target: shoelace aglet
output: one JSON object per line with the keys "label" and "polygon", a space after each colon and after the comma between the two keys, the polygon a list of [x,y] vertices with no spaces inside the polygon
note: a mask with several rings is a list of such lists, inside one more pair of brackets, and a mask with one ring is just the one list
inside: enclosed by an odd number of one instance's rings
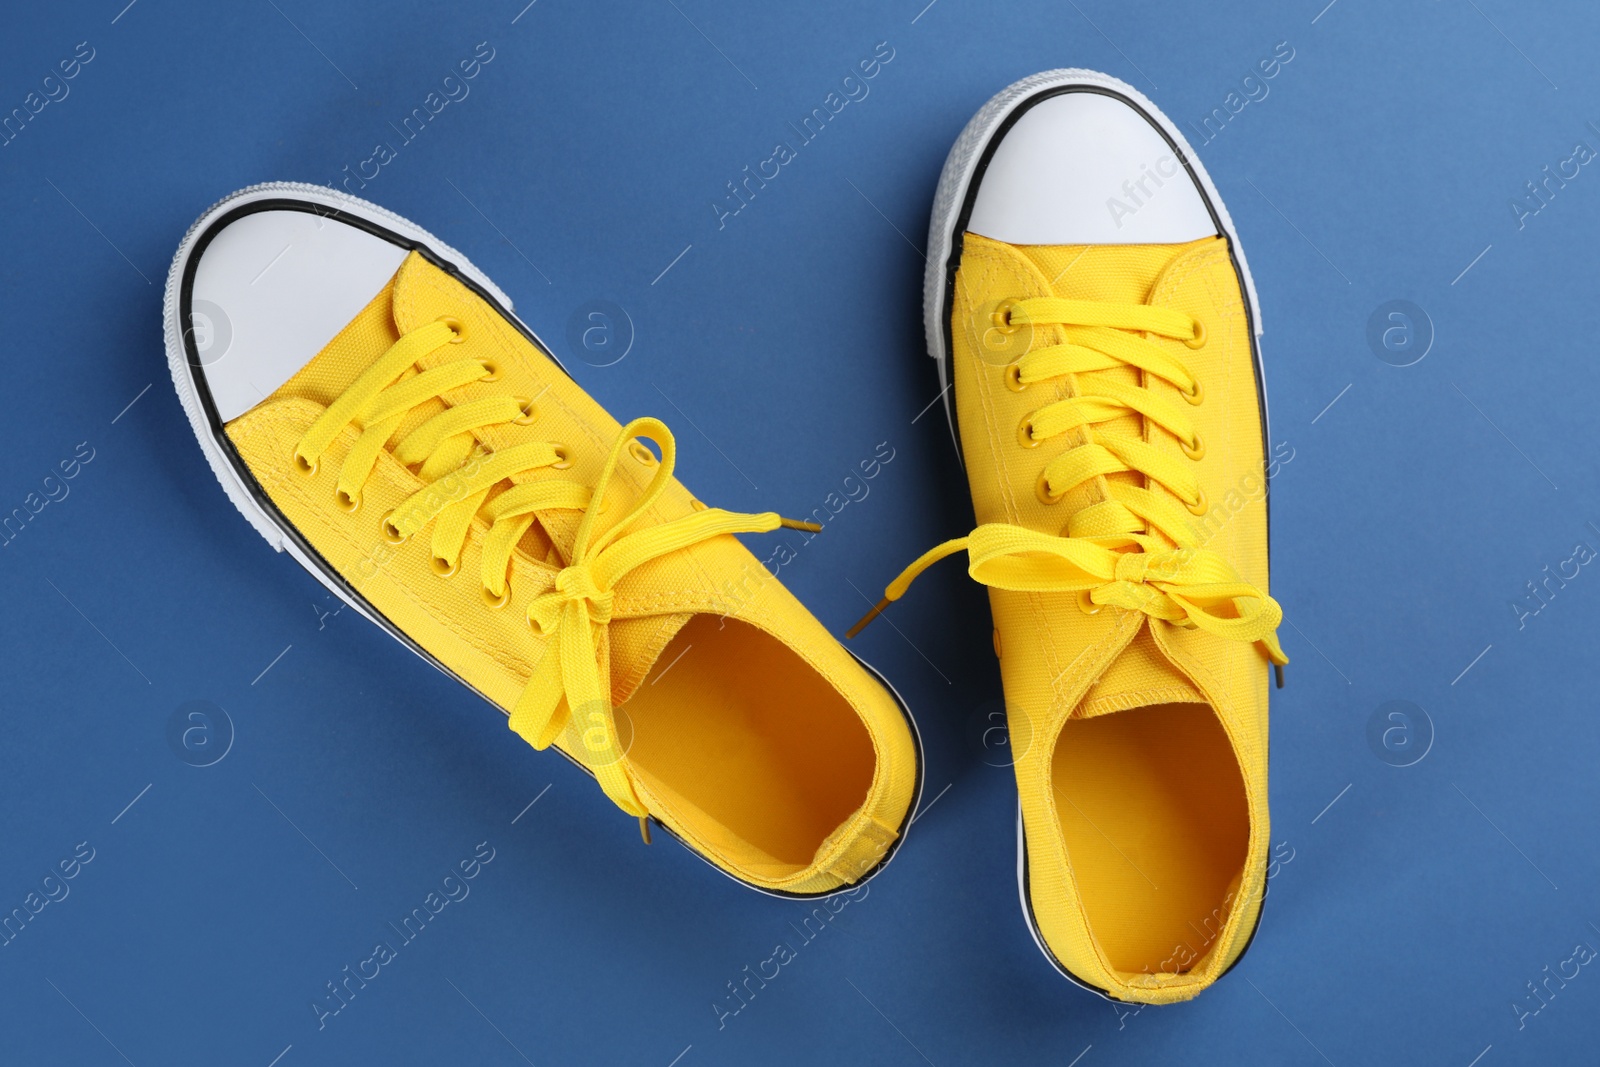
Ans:
{"label": "shoelace aglet", "polygon": [[1283,665],[1274,664],[1274,668],[1276,688],[1281,689],[1285,687],[1285,674]]}
{"label": "shoelace aglet", "polygon": [[818,533],[822,531],[822,526],[816,523],[784,518],[780,516],[780,527],[814,533]]}
{"label": "shoelace aglet", "polygon": [[641,835],[644,844],[648,846],[652,843],[651,832],[649,826],[649,815],[642,815],[638,817]]}
{"label": "shoelace aglet", "polygon": [[883,612],[891,602],[887,596],[879,600],[872,609],[846,632],[846,639],[853,639],[869,624]]}

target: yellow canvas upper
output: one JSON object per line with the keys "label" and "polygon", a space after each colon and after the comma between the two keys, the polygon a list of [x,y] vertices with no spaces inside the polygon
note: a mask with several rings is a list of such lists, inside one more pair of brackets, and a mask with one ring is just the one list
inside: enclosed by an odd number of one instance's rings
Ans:
{"label": "yellow canvas upper", "polygon": [[[1267,662],[1258,646],[1115,607],[1086,613],[1077,594],[990,589],[1008,710],[1023,750],[1014,754],[1028,848],[1029,894],[1041,934],[1051,951],[1070,971],[1119,998],[1159,1002],[1191,998],[1228,967],[1253,931],[1264,884],[1267,850]],[[1264,478],[1262,428],[1247,316],[1226,241],[1220,237],[1174,246],[1015,247],[969,233],[965,239],[952,312],[953,369],[960,435],[977,521],[1009,523],[1056,536],[1072,514],[1106,498],[1106,478],[1092,479],[1051,505],[1035,492],[1041,468],[1083,439],[1070,432],[1030,448],[1019,446],[1016,427],[1044,402],[1073,395],[1072,376],[1012,390],[1004,379],[1016,342],[983,335],[992,307],[1006,299],[1049,297],[1150,305],[1183,312],[1205,323],[1206,344],[1195,350],[1174,339],[1153,339],[1183,363],[1203,388],[1203,402],[1184,406],[1206,449],[1202,460],[1190,464],[1210,507],[1194,520],[1200,543],[1230,562],[1242,580],[1266,592],[1268,572],[1265,496],[1249,490]],[[1085,910],[1082,868],[1094,863],[1124,867],[1112,880],[1130,897],[1168,881],[1168,893],[1180,892],[1169,841],[1141,839],[1142,811],[1119,823],[1131,832],[1122,837],[1084,807],[1097,795],[1109,797],[1108,808],[1137,808],[1150,793],[1166,790],[1188,804],[1209,802],[1194,794],[1182,760],[1155,776],[1134,777],[1090,764],[1076,765],[1075,797],[1058,778],[1058,747],[1072,742],[1068,724],[1153,705],[1209,704],[1241,770],[1242,804],[1221,804],[1249,823],[1234,873],[1219,898],[1179,901],[1194,929],[1155,942],[1138,930],[1113,930],[1119,923],[1142,925],[1138,908],[1119,915],[1115,899],[1103,902],[1104,917]],[[1121,431],[1181,459],[1180,441],[1147,421],[1130,415],[1094,432]],[[1130,368],[1099,371],[1183,405],[1178,387]],[[1068,853],[1062,820],[1088,824],[1081,840],[1110,837],[1108,849],[1086,847],[1079,863]],[[1139,943],[1131,958],[1111,959],[1101,939],[1112,934]],[[1022,331],[1030,348],[1070,339],[1058,328]],[[1158,888],[1142,904],[1161,902]],[[1135,483],[1134,474],[1106,476]]]}
{"label": "yellow canvas upper", "polygon": [[[421,648],[512,717],[512,726],[539,747],[552,742],[595,773],[612,800],[631,814],[649,813],[722,869],[763,889],[818,894],[852,883],[877,866],[907,818],[917,782],[916,744],[897,701],[730,534],[775,529],[776,515],[742,516],[707,508],[671,476],[672,434],[652,419],[621,427],[543,352],[459,281],[413,251],[387,286],[322,352],[261,404],[226,425],[227,436],[255,479],[310,546],[363,598]],[[485,373],[453,376],[464,360],[479,360]],[[638,437],[656,441],[660,460]]]}
{"label": "yellow canvas upper", "polygon": [[989,586],[1026,842],[1028,902],[1041,939],[1054,959],[1082,981],[1119,999],[1159,1003],[1193,998],[1237,959],[1253,932],[1264,888],[1267,851],[1267,704],[1269,663],[1286,663],[1274,632],[1282,613],[1269,596],[1263,433],[1248,317],[1225,238],[1155,246],[1018,246],[966,233],[950,306],[951,370],[959,437],[978,525],[972,534],[930,550],[889,587],[881,611],[931,562],[965,550],[971,575]]}

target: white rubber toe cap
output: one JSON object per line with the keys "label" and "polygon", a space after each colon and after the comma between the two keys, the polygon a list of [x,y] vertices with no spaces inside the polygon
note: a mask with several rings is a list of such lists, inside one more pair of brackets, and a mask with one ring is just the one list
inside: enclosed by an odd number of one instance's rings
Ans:
{"label": "white rubber toe cap", "polygon": [[243,414],[280,387],[345,328],[393,276],[408,253],[406,248],[352,225],[308,211],[264,210],[243,215],[219,230],[201,252],[195,268],[191,304],[195,346],[200,367],[222,423]]}
{"label": "white rubber toe cap", "polygon": [[1153,121],[1122,99],[1090,90],[1054,94],[1027,109],[1002,136],[982,174],[966,229],[997,240],[1020,245],[1135,244],[1183,243],[1218,234],[1217,224],[1179,154]]}

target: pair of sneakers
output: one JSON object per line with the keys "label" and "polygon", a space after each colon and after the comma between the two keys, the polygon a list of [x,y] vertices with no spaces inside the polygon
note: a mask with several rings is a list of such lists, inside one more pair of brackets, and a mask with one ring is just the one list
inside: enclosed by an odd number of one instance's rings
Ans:
{"label": "pair of sneakers", "polygon": [[[915,812],[924,777],[913,716],[890,684],[833,638],[733,535],[816,528],[772,513],[740,514],[704,504],[676,480],[674,436],[655,418],[619,424],[578,386],[487,277],[427,231],[372,204],[321,186],[279,183],[250,187],[212,206],[185,235],[168,276],[164,330],[174,382],[200,444],[227,494],[262,535],[398,641],[496,706],[529,744],[565,753],[649,836],[658,825],[732,879],[772,895],[813,898],[860,883],[889,862]],[[1019,790],[1019,881],[1024,913],[1042,952],[1069,978],[1116,999],[1156,1003],[1192,998],[1238,960],[1257,924],[1267,868],[1267,665],[1285,662],[1273,634],[1281,613],[1267,594],[1264,412],[1254,291],[1227,213],[1177,128],[1135,90],[1105,75],[1068,69],[1027,78],[994,97],[967,126],[946,162],[933,212],[926,297],[927,332],[980,525],[925,554],[891,585],[875,616],[933,562],[965,550],[971,576],[989,586]]]}

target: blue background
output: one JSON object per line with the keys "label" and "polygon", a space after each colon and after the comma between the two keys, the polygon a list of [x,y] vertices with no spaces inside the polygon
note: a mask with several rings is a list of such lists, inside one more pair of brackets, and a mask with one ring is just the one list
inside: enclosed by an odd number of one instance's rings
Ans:
{"label": "blue background", "polygon": [[[0,953],[4,1062],[85,1064],[732,1063],[1533,1063],[1591,1057],[1600,1026],[1600,974],[1591,966],[1537,1001],[1527,987],[1600,938],[1595,654],[1600,578],[1576,561],[1536,615],[1510,606],[1600,534],[1592,315],[1600,175],[1586,167],[1521,224],[1509,203],[1582,142],[1600,149],[1596,7],[1489,0],[1175,3],[907,1],[770,6],[707,1],[437,3],[8,3],[0,39],[0,113],[17,106],[83,40],[95,57],[1,153],[0,513],[39,501],[48,475],[84,441],[94,456],[0,552],[2,647],[0,911],[16,908],[81,841],[95,858]],[[215,199],[257,180],[337,181],[484,40],[495,59],[362,194],[428,227],[487,271],[616,416],[660,415],[679,429],[685,482],[727,508],[808,512],[884,441],[895,457],[782,577],[838,633],[904,562],[971,521],[922,336],[920,294],[927,215],[943,155],[971,113],[1011,80],[1058,65],[1102,68],[1135,84],[1191,132],[1283,40],[1295,57],[1200,153],[1233,212],[1261,289],[1274,440],[1293,452],[1273,486],[1274,591],[1288,612],[1289,687],[1274,697],[1272,806],[1278,863],[1257,944],[1232,975],[1191,1004],[1132,1013],[1070,986],[1038,954],[1020,918],[1014,875],[1014,781],[981,732],[1000,697],[983,592],[948,565],[858,643],[918,713],[929,756],[924,810],[897,861],[740,1012],[717,1023],[727,983],[769,956],[806,909],[739,889],[670,841],[650,848],[579,771],[523,745],[489,708],[332,600],[292,559],[270,552],[216,486],[169,386],[159,326],[161,282],[183,231]],[[416,941],[320,1030],[312,1003],[485,840],[496,857]],[[711,205],[883,40],[895,56],[816,141],[721,229]],[[623,308],[633,347],[611,367],[567,342],[571,318],[591,300]],[[1420,306],[1398,355],[1368,342],[1369,317],[1391,299]],[[168,722],[190,700],[225,708],[187,748],[168,739]]]}

